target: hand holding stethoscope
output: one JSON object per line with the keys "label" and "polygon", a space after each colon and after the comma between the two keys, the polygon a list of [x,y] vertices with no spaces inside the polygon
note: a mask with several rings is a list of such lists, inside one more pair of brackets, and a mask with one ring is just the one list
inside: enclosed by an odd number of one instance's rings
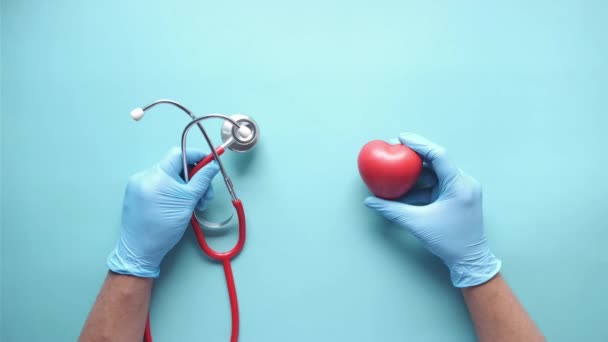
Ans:
{"label": "hand holding stethoscope", "polygon": [[[182,133],[181,142],[182,163],[184,172],[184,179],[187,183],[191,177],[212,161],[216,160],[237,214],[239,237],[235,246],[227,252],[218,252],[212,249],[207,243],[199,220],[194,213],[190,221],[200,247],[203,252],[211,258],[222,263],[226,279],[232,314],[232,323],[231,342],[238,341],[239,323],[238,303],[235,284],[230,261],[241,252],[245,243],[246,235],[246,225],[244,209],[241,201],[236,195],[233,184],[224,167],[219,156],[223,154],[227,148],[237,152],[246,152],[255,146],[259,138],[259,128],[254,120],[247,116],[240,114],[234,115],[230,117],[218,114],[211,114],[200,117],[196,117],[192,112],[182,105],[174,101],[168,100],[159,100],[145,107],[134,109],[131,113],[132,119],[139,121],[144,115],[145,111],[159,104],[170,104],[179,108],[192,118],[191,122],[187,124]],[[204,137],[210,149],[211,153],[198,162],[189,172],[186,149],[187,134],[194,125],[198,126]],[[201,122],[212,118],[217,118],[225,120],[221,133],[223,143],[215,148]],[[152,342],[149,317],[148,319],[145,332],[144,341]]]}

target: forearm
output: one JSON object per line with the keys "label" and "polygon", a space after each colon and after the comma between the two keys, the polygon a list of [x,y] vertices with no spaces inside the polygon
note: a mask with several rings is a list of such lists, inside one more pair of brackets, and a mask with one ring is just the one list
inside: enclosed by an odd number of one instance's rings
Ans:
{"label": "forearm", "polygon": [[153,279],[136,277],[109,272],[101,290],[82,330],[79,342],[115,341],[121,342],[142,341],[149,305]]}
{"label": "forearm", "polygon": [[502,276],[499,274],[484,284],[472,287],[463,288],[462,292],[471,316],[480,342],[524,341],[528,342],[545,341],[545,338],[519,302]]}

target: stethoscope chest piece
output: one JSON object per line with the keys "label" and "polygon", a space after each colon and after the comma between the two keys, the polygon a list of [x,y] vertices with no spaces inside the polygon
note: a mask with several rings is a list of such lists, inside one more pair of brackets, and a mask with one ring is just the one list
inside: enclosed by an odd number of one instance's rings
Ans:
{"label": "stethoscope chest piece", "polygon": [[231,122],[227,121],[223,124],[221,131],[221,137],[223,142],[228,144],[227,147],[231,150],[237,152],[245,152],[250,150],[258,143],[260,131],[256,121],[246,115],[240,114],[234,114],[229,117],[248,129],[240,129],[232,124]]}

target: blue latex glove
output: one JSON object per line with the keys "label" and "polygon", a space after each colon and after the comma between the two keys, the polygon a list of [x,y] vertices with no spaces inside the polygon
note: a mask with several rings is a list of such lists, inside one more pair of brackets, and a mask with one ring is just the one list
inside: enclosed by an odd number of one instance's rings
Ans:
{"label": "blue latex glove", "polygon": [[[491,279],[500,270],[501,262],[490,251],[484,231],[481,186],[475,179],[462,173],[449,158],[443,148],[418,135],[409,133],[399,136],[400,142],[417,152],[423,159],[425,166],[420,181],[428,183],[428,188],[415,188],[398,201],[389,201],[370,196],[364,201],[365,205],[376,210],[388,219],[407,229],[432,253],[442,259],[449,269],[453,285],[457,287],[468,287],[481,284]],[[429,177],[429,166],[437,178]]]}
{"label": "blue latex glove", "polygon": [[[159,277],[160,264],[165,255],[172,249],[183,236],[195,207],[204,208],[205,202],[213,197],[212,180],[219,170],[215,162],[208,165],[195,174],[187,184],[181,178],[182,167],[181,150],[174,147],[157,166],[134,175],[129,180],[124,197],[121,230],[120,237],[115,248],[107,258],[108,268],[114,272],[142,277]],[[201,160],[206,154],[190,148],[187,152],[187,163],[191,164]]]}

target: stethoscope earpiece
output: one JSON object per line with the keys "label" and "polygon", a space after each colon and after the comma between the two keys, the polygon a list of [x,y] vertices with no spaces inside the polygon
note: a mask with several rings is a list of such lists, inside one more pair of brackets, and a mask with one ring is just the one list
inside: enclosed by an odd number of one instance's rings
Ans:
{"label": "stethoscope earpiece", "polygon": [[131,117],[136,121],[138,121],[142,118],[143,118],[145,112],[144,111],[142,108],[136,108],[130,112]]}

